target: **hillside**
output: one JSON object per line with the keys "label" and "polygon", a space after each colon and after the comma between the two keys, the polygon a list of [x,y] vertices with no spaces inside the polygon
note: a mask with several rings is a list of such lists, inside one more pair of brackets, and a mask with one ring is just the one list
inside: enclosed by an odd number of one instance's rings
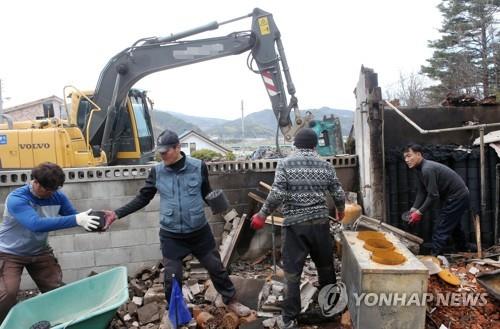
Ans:
{"label": "hillside", "polygon": [[158,136],[163,130],[168,129],[175,131],[178,135],[188,130],[194,130],[199,132],[203,132],[197,125],[190,123],[178,117],[166,112],[159,110],[155,110],[151,112],[152,116],[152,121],[154,136]]}
{"label": "hillside", "polygon": [[188,115],[178,112],[171,111],[167,111],[167,114],[168,113],[180,119],[181,119],[187,123],[188,122],[196,126],[205,131],[210,129],[219,125],[221,125],[228,121],[228,120],[216,118],[202,117]]}
{"label": "hillside", "polygon": [[[246,115],[244,120],[245,128],[245,138],[271,138],[275,135],[277,122],[272,110],[264,110]],[[354,112],[346,110],[339,110],[326,107],[321,107],[323,108],[310,110],[316,120],[321,120],[325,116],[329,117],[332,114],[339,117],[341,123],[343,136],[347,136],[351,128],[353,122]],[[207,130],[206,131],[207,134],[213,136],[224,136],[224,138],[241,138],[241,119],[235,119],[237,120],[228,121],[222,124]],[[302,109],[301,113],[305,116],[306,111]],[[294,117],[292,112],[292,119]]]}
{"label": "hillside", "polygon": [[[234,139],[241,139],[242,135],[242,130],[241,119],[231,120],[186,115],[178,112],[156,110],[152,112],[154,132],[156,137],[163,129],[171,129],[179,134],[187,130],[194,130],[213,137],[217,137],[223,140]],[[244,118],[245,138],[274,138],[276,131],[277,122],[272,110],[265,110],[257,112],[251,113]],[[347,136],[351,128],[353,121],[354,112],[347,110],[339,110],[326,107],[321,107],[323,108],[310,110],[316,120],[321,120],[325,116],[329,117],[332,114],[339,117],[341,123],[343,136]],[[305,115],[306,110],[301,110],[301,114]]]}

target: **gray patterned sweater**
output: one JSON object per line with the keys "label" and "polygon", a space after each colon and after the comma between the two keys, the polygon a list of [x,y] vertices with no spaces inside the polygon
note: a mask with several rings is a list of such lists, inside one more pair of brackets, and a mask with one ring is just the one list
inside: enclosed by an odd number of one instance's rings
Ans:
{"label": "gray patterned sweater", "polygon": [[267,217],[283,203],[284,226],[288,226],[312,219],[328,218],[329,211],[327,206],[325,193],[331,193],[337,210],[343,211],[345,207],[345,195],[334,168],[330,163],[319,158],[315,150],[307,149],[298,149],[295,153],[287,157],[278,163],[272,188],[267,198],[265,203],[260,210],[260,214]]}

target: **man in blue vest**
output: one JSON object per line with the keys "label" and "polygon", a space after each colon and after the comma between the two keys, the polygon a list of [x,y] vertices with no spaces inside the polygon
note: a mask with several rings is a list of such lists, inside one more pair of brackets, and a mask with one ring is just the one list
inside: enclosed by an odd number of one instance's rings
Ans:
{"label": "man in blue vest", "polygon": [[48,242],[48,232],[56,230],[74,227],[78,225],[90,231],[99,226],[98,217],[89,215],[90,210],[78,214],[65,194],[60,190],[65,180],[65,175],[63,171],[57,164],[47,162],[39,165],[32,170],[32,181],[28,184],[14,190],[6,197],[3,219],[0,229],[0,324],[16,301],[17,295],[20,286],[22,271],[26,269],[41,292],[45,292],[59,287],[63,284],[61,268]]}
{"label": "man in blue vest", "polygon": [[117,219],[128,215],[146,206],[156,194],[160,192],[160,240],[165,269],[164,275],[165,287],[165,294],[168,302],[171,294],[173,273],[180,284],[183,268],[181,260],[192,253],[207,270],[216,290],[221,294],[223,301],[230,310],[241,316],[250,315],[250,309],[235,300],[236,290],[227,272],[222,263],[214,239],[213,235],[204,213],[204,199],[211,191],[206,164],[200,160],[186,156],[181,150],[179,139],[176,133],[165,129],[158,138],[156,151],[160,154],[162,161],[152,169],[144,185],[135,198],[125,205],[114,211],[106,211],[106,229]]}

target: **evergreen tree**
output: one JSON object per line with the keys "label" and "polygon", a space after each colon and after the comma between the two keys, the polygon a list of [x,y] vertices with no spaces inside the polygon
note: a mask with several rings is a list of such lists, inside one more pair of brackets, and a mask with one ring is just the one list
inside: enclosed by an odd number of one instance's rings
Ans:
{"label": "evergreen tree", "polygon": [[499,51],[499,41],[498,20],[500,12],[500,0],[442,0],[438,7],[443,17],[443,23],[440,31],[442,35],[441,39],[429,42],[429,47],[434,49],[433,57],[427,60],[428,65],[421,68],[422,73],[435,80],[439,81],[439,84],[428,88],[429,98],[435,100],[442,100],[448,93],[457,94],[467,93],[478,97],[483,97],[495,92],[499,89],[498,83],[499,63],[500,58]]}

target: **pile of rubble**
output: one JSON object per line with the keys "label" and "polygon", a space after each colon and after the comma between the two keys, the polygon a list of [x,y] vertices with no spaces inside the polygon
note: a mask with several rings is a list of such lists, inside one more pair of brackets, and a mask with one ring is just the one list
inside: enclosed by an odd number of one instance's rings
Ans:
{"label": "pile of rubble", "polygon": [[[495,298],[493,291],[487,291],[480,282],[484,274],[493,273],[497,273],[497,282],[500,275],[497,270],[500,266],[500,261],[496,261],[486,257],[482,259],[476,259],[474,254],[466,253],[451,255],[450,260],[449,269],[460,281],[460,285],[452,285],[442,280],[437,275],[430,275],[428,283],[428,293],[437,296],[444,296],[444,300],[434,300],[427,303],[427,314],[426,329],[470,328],[471,329],[487,329],[500,328],[500,300]],[[464,295],[464,299],[459,297]],[[449,300],[446,298],[450,296]]]}

